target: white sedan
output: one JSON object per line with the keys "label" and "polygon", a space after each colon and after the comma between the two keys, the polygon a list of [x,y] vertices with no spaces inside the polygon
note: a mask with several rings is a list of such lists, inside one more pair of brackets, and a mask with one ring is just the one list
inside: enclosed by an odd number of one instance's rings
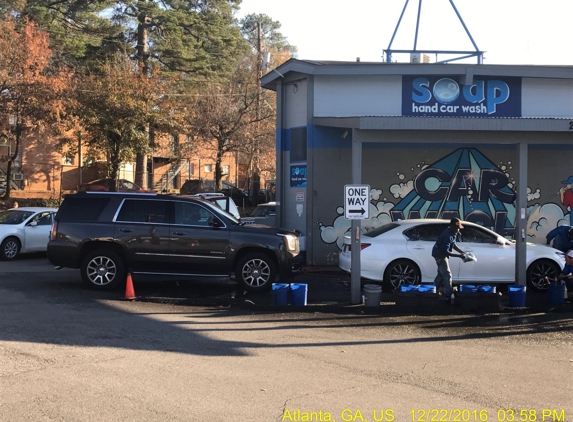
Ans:
{"label": "white sedan", "polygon": [[[361,242],[361,277],[371,280],[383,282],[387,289],[396,289],[402,284],[432,283],[437,273],[437,265],[431,253],[438,236],[449,224],[449,220],[426,219],[401,220],[384,225],[362,235]],[[459,258],[449,258],[454,284],[468,283],[479,284],[515,284],[515,243],[482,226],[464,221],[464,227],[460,232],[458,245],[463,251],[473,253],[478,261],[464,262]],[[561,251],[545,245],[527,243],[526,258],[528,284],[536,290],[546,289],[545,277],[554,278],[560,273],[564,265],[564,257]],[[351,272],[350,238],[346,235],[339,258],[339,267],[347,273]]]}
{"label": "white sedan", "polygon": [[16,258],[19,253],[40,252],[46,252],[53,220],[57,209],[40,207],[22,207],[20,208],[15,208],[0,212],[0,259],[7,260],[12,260]]}

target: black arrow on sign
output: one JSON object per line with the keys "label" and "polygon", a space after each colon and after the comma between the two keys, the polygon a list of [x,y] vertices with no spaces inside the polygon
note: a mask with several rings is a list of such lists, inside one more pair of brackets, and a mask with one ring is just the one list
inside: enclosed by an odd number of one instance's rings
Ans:
{"label": "black arrow on sign", "polygon": [[360,213],[362,215],[366,212],[364,208],[359,209],[361,210],[349,210],[349,213],[353,213],[356,214]]}

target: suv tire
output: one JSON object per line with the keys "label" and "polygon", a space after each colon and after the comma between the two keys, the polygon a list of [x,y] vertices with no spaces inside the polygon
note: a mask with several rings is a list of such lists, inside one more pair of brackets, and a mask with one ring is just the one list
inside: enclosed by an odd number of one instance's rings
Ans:
{"label": "suv tire", "polygon": [[254,292],[265,291],[271,291],[272,283],[276,280],[277,273],[275,264],[271,258],[267,255],[262,253],[251,253],[242,257],[239,261],[235,271],[236,280],[241,287],[248,291]]}
{"label": "suv tire", "polygon": [[125,281],[126,275],[125,265],[121,257],[116,253],[108,249],[98,249],[88,254],[81,263],[81,275],[84,282],[93,289],[102,290],[112,290],[117,288]]}

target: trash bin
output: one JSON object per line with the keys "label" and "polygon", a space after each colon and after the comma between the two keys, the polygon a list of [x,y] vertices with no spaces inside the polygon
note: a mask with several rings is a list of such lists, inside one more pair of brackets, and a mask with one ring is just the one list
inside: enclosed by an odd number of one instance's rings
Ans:
{"label": "trash bin", "polygon": [[421,293],[436,293],[436,286],[432,284],[420,284],[417,289],[418,292]]}
{"label": "trash bin", "polygon": [[273,305],[280,306],[287,306],[288,302],[289,284],[287,283],[272,283],[272,289]]}
{"label": "trash bin", "polygon": [[290,283],[291,299],[291,304],[294,306],[307,306],[307,297],[308,285],[304,283]]}
{"label": "trash bin", "polygon": [[374,284],[366,284],[364,287],[365,306],[370,307],[376,307],[380,306],[381,299],[382,287],[378,285]]}
{"label": "trash bin", "polygon": [[509,299],[509,307],[525,307],[526,293],[526,286],[518,285],[511,285],[508,287]]}
{"label": "trash bin", "polygon": [[492,294],[496,293],[496,286],[485,285],[481,285],[477,287],[478,292],[485,293],[492,293]]}
{"label": "trash bin", "polygon": [[552,306],[558,306],[563,305],[566,292],[565,283],[550,283],[547,285],[548,289],[548,294],[549,304]]}

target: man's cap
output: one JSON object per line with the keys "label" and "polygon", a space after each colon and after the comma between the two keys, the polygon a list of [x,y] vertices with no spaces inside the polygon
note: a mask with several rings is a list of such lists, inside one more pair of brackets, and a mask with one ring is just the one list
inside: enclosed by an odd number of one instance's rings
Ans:
{"label": "man's cap", "polygon": [[572,175],[568,177],[568,179],[561,182],[563,184],[573,184],[573,175]]}
{"label": "man's cap", "polygon": [[456,226],[460,228],[460,229],[464,228],[460,219],[458,218],[452,218],[450,221],[450,226]]}
{"label": "man's cap", "polygon": [[571,257],[569,258],[573,258],[573,250],[569,250],[566,254],[566,256]]}

